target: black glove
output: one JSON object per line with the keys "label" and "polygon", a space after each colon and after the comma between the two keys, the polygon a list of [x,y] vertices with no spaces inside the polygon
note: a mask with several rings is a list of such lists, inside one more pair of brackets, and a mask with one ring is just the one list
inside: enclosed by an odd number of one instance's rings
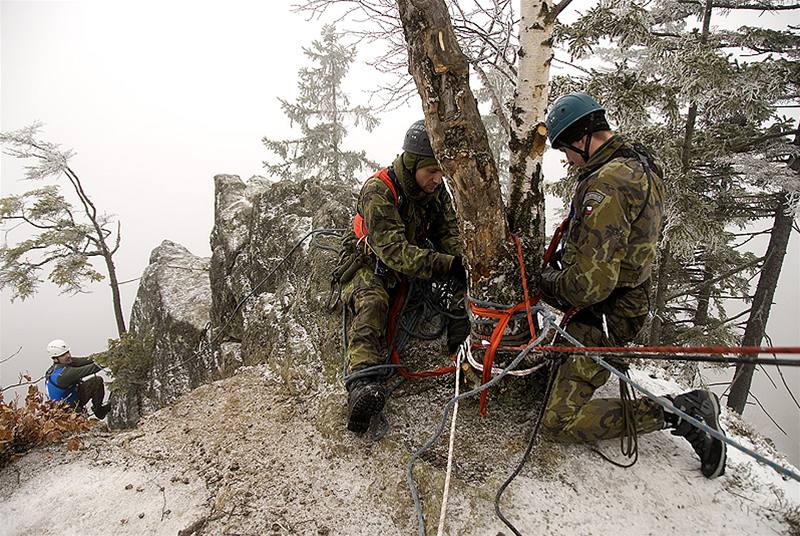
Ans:
{"label": "black glove", "polygon": [[561,273],[561,271],[548,266],[542,270],[539,286],[539,291],[543,300],[562,311],[568,311],[572,306],[560,299],[557,294],[557,287],[556,282]]}
{"label": "black glove", "polygon": [[556,297],[556,282],[561,272],[550,266],[546,266],[541,273],[541,278],[539,288],[540,292],[546,297]]}
{"label": "black glove", "polygon": [[466,273],[465,268],[463,264],[462,256],[458,255],[454,257],[448,273],[449,276],[457,281],[465,283],[466,281]]}
{"label": "black glove", "polygon": [[555,251],[550,258],[548,263],[550,267],[556,270],[560,270],[563,268],[561,263],[565,249],[561,248]]}
{"label": "black glove", "polygon": [[460,345],[470,334],[470,324],[468,319],[465,315],[464,317],[454,318],[447,318],[447,344],[448,350],[451,355],[455,353]]}

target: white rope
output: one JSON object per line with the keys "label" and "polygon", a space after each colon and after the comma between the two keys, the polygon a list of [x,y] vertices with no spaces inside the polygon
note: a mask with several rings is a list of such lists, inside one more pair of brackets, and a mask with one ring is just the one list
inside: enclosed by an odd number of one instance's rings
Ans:
{"label": "white rope", "polygon": [[[507,372],[508,375],[519,376],[526,376],[531,374],[545,365],[544,361],[528,369],[512,370]],[[475,359],[469,347],[466,352],[467,359],[471,366],[479,372],[483,373],[483,365]],[[492,370],[492,376],[498,375],[505,370],[504,369],[493,365]]]}
{"label": "white rope", "polygon": [[454,443],[456,427],[456,421],[458,409],[458,400],[460,385],[460,371],[463,355],[468,345],[468,341],[463,343],[458,350],[456,359],[455,390],[455,395],[456,401],[453,408],[453,413],[451,419],[451,428],[449,442],[448,458],[446,474],[443,492],[442,504],[440,510],[440,515],[437,536],[443,536],[450,482],[454,448]]}

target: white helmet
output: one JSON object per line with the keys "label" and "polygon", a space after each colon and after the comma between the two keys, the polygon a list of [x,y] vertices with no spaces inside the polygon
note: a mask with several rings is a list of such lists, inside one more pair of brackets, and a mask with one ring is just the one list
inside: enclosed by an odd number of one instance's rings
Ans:
{"label": "white helmet", "polygon": [[56,339],[51,341],[47,346],[47,352],[51,358],[56,358],[61,356],[65,354],[71,350],[65,341],[60,339]]}

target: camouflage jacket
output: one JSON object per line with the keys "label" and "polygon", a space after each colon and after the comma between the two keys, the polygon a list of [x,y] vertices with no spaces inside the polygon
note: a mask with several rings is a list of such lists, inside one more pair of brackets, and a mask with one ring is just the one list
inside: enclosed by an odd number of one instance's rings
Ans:
{"label": "camouflage jacket", "polygon": [[[647,156],[640,146],[635,149],[620,136],[616,134],[596,151],[581,171],[571,205],[569,226],[565,233],[561,271],[548,267],[542,274],[544,292],[577,308],[584,308],[607,300],[615,290],[638,287],[647,281],[650,277],[663,222],[663,173],[659,164]],[[635,300],[621,305],[626,316],[645,314],[648,308],[646,288]]]}
{"label": "camouflage jacket", "polygon": [[[366,243],[359,241],[352,230],[344,237],[342,252],[344,259],[340,258],[340,265],[349,264],[348,268],[343,270],[339,282],[344,285],[360,266],[367,266],[385,271],[383,275],[396,281],[400,274],[410,277],[426,279],[447,273],[450,269],[454,256],[461,254],[462,249],[454,210],[449,196],[444,187],[440,187],[432,194],[427,194],[419,187],[409,171],[403,167],[402,158],[398,157],[391,167],[397,180],[399,201],[396,206],[394,197],[387,185],[377,178],[367,180],[361,190],[357,204],[357,211],[364,219],[368,232]],[[383,264],[384,268],[378,265],[377,261]]]}

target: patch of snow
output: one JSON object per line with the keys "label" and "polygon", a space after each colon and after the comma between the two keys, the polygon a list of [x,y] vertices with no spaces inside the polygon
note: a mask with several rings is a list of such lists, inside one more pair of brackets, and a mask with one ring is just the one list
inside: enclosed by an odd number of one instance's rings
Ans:
{"label": "patch of snow", "polygon": [[[0,507],[0,536],[36,535],[41,536],[104,535],[109,534],[139,536],[145,534],[175,534],[203,515],[206,495],[203,483],[197,478],[182,481],[170,481],[174,472],[166,472],[163,466],[151,466],[140,458],[130,463],[122,457],[117,461],[101,455],[99,460],[92,459],[99,453],[87,452],[66,452],[62,449],[31,453],[15,465],[16,472],[5,470],[0,477],[2,488]],[[19,482],[13,482],[19,474]]]}

